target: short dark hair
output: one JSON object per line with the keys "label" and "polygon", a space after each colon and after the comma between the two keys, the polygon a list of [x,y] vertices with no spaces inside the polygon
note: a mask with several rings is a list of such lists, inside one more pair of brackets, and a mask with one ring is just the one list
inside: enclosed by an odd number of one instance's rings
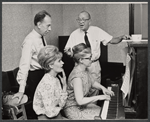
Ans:
{"label": "short dark hair", "polygon": [[37,25],[38,22],[42,22],[46,15],[48,15],[50,17],[52,16],[47,12],[44,10],[43,10],[39,12],[35,15],[34,20],[34,25]]}

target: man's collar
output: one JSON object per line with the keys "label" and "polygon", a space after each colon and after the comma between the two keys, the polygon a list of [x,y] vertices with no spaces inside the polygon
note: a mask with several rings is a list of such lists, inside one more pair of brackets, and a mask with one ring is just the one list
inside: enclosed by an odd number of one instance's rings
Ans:
{"label": "man's collar", "polygon": [[34,28],[33,30],[34,34],[41,38],[42,36],[42,35],[38,33]]}
{"label": "man's collar", "polygon": [[[88,29],[86,32],[87,32],[88,34],[91,27],[90,25]],[[86,31],[84,31],[80,29],[81,32],[85,32]]]}
{"label": "man's collar", "polygon": [[90,27],[90,25],[88,29],[86,32],[89,33]]}

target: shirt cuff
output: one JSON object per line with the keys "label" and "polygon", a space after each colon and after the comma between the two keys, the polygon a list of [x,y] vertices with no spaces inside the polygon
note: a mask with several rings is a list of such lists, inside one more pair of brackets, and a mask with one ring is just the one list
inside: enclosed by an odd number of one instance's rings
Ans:
{"label": "shirt cuff", "polygon": [[19,93],[20,92],[24,93],[25,89],[25,86],[24,85],[20,85],[19,89]]}
{"label": "shirt cuff", "polygon": [[102,42],[105,47],[111,40],[112,40],[113,36],[110,36],[110,37],[106,39],[106,40]]}

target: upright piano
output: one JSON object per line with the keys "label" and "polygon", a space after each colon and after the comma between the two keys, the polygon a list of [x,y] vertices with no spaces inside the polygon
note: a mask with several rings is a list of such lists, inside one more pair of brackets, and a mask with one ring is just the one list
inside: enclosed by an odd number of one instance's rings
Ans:
{"label": "upright piano", "polygon": [[135,49],[135,54],[136,52],[135,59],[135,68],[133,82],[131,94],[131,98],[129,102],[129,107],[133,107],[136,112],[136,114],[135,118],[138,119],[147,119],[148,117],[148,40],[140,40],[142,41],[135,43],[137,42],[131,42],[130,41],[129,46]]}
{"label": "upright piano", "polygon": [[[109,86],[108,89],[110,89],[115,92],[116,96],[114,97],[112,97],[111,101],[104,101],[103,109],[102,110],[99,116],[102,120],[109,119],[147,119],[148,115],[148,107],[147,109],[148,103],[148,62],[148,41],[142,41],[140,42],[132,42],[128,43],[129,47],[130,47],[134,48],[135,52],[135,67],[133,76],[133,80],[132,87],[129,100],[128,101],[128,106],[123,107],[122,97],[122,93],[120,89],[120,86],[114,85]],[[128,108],[127,110],[133,110],[134,114],[135,114],[133,118],[127,118],[130,116],[129,114],[133,115],[133,113],[125,110]]]}

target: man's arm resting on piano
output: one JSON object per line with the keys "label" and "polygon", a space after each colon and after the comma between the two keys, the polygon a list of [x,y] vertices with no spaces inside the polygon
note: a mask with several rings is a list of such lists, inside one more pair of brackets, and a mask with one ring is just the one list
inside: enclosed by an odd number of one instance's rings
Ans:
{"label": "man's arm resting on piano", "polygon": [[95,81],[92,85],[92,87],[98,89],[98,90],[102,90],[103,92],[103,94],[107,95],[114,96],[114,92],[110,90],[107,89],[99,83]]}

